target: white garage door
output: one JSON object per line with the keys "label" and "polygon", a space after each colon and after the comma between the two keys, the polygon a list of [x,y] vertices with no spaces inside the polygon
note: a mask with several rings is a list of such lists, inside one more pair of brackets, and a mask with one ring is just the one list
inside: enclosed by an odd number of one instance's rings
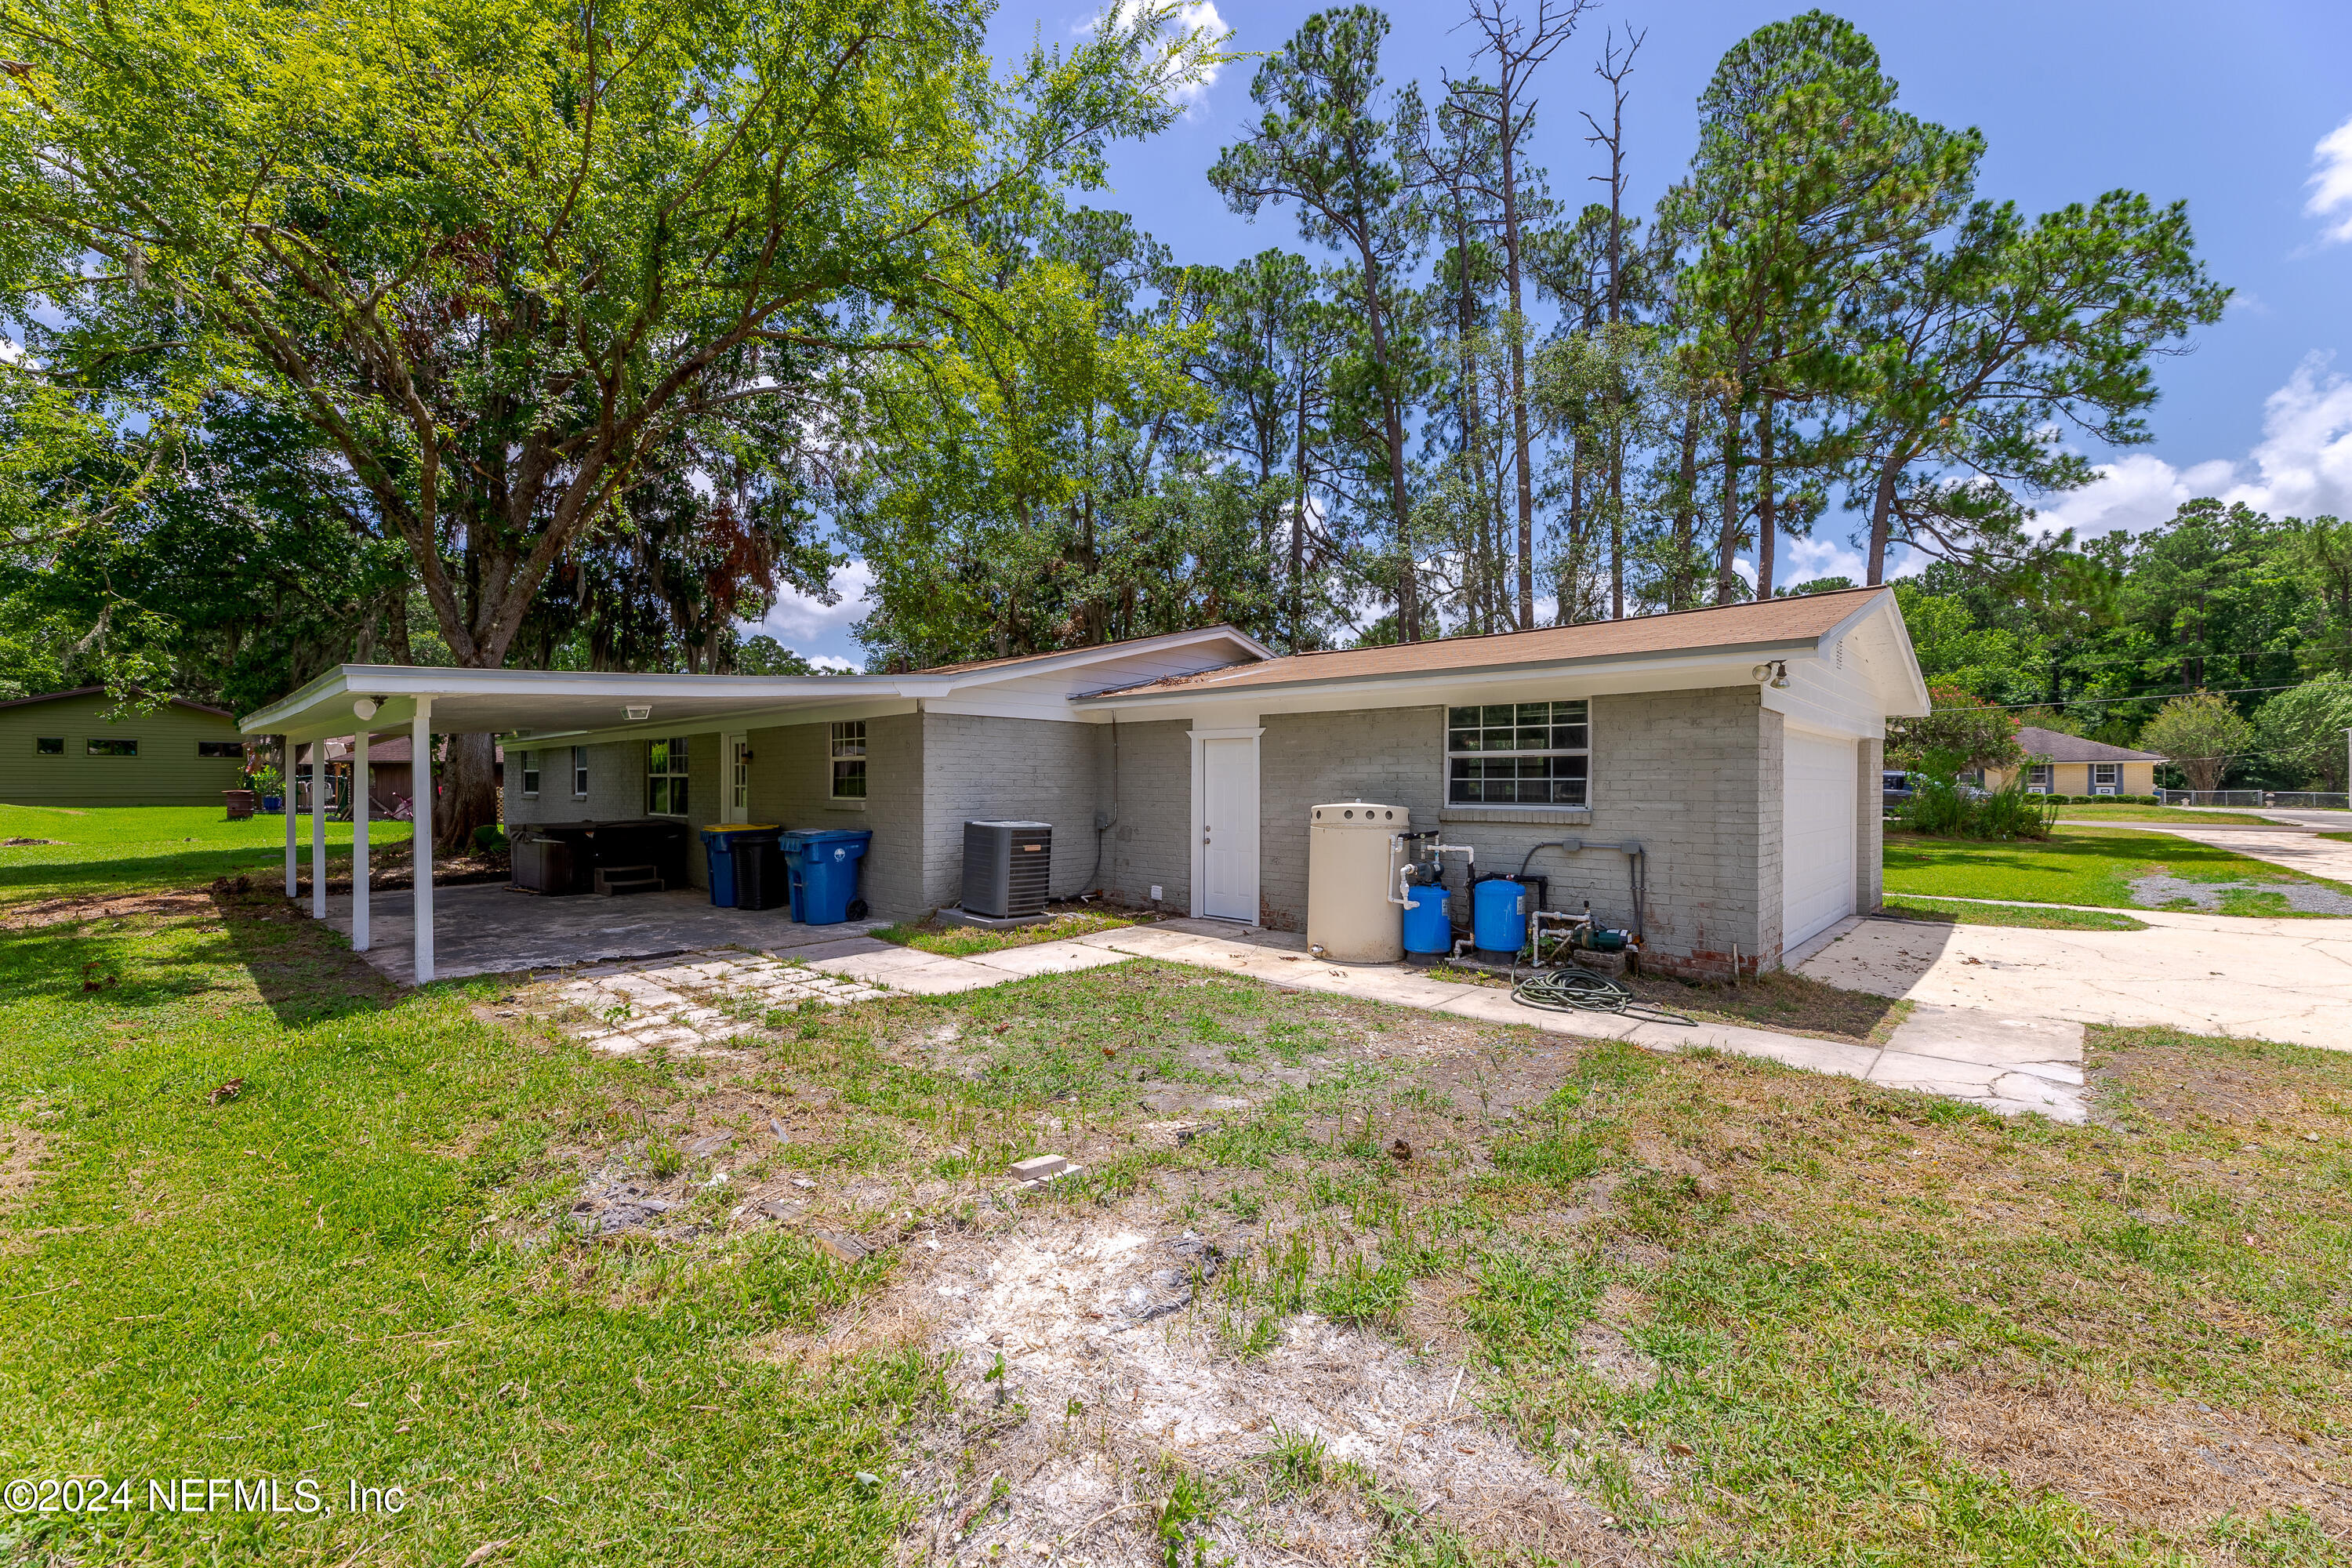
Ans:
{"label": "white garage door", "polygon": [[1855,879],[1857,757],[1855,742],[1790,730],[1784,731],[1783,951],[1786,952],[1853,911]]}

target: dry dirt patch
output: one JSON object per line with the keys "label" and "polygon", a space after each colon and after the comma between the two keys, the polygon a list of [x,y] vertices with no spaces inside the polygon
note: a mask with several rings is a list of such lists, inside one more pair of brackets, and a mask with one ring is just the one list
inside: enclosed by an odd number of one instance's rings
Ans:
{"label": "dry dirt patch", "polygon": [[1887,1408],[1923,1418],[1946,1447],[1979,1469],[2005,1474],[2021,1491],[2054,1491],[2106,1521],[2185,1537],[2200,1535],[2227,1515],[2251,1520],[2297,1507],[2307,1511],[2334,1540],[2352,1546],[2352,1487],[2346,1486],[2344,1456],[2329,1446],[2267,1426],[2252,1415],[2172,1399],[2128,1405],[2055,1377],[2028,1382],[1989,1368],[1942,1375],[1884,1395]]}
{"label": "dry dirt patch", "polygon": [[0,930],[26,930],[62,924],[79,924],[102,919],[165,920],[216,912],[212,896],[200,890],[150,894],[79,895],[31,901],[0,910]]}
{"label": "dry dirt patch", "polygon": [[[951,1415],[920,1441],[903,1479],[923,1500],[902,1552],[908,1561],[1038,1561],[1151,1566],[1166,1561],[1157,1521],[1179,1476],[1213,1501],[1213,1513],[1190,1527],[1213,1563],[1341,1564],[1368,1561],[1402,1503],[1424,1521],[1499,1552],[1599,1564],[1648,1561],[1599,1506],[1492,1426],[1479,1411],[1480,1379],[1465,1365],[1453,1290],[1433,1289],[1407,1316],[1430,1331],[1424,1355],[1369,1329],[1296,1315],[1261,1355],[1237,1357],[1221,1331],[1226,1306],[1216,1282],[1250,1243],[1245,1233],[1202,1237],[1138,1205],[1122,1211],[1031,1209],[989,1229],[929,1228],[906,1239],[894,1283],[818,1336],[779,1336],[760,1349],[773,1359],[824,1358],[881,1346],[919,1346],[950,1358]],[[1280,1447],[1312,1454],[1321,1479],[1285,1487],[1267,1456]]]}

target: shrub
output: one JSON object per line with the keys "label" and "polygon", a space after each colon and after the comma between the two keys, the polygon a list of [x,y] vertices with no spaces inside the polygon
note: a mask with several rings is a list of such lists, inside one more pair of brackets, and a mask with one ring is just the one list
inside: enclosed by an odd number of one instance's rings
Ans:
{"label": "shrub", "polygon": [[2021,773],[1999,790],[1983,794],[1960,787],[1955,780],[1921,775],[1915,778],[1915,792],[1899,815],[1904,826],[1912,832],[1933,837],[1993,839],[2046,838],[2059,806],[2068,797],[2028,795]]}

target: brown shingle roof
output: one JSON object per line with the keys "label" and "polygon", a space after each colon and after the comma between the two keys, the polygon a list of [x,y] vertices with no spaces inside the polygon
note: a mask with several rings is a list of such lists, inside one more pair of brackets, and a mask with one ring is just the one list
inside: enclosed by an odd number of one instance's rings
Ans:
{"label": "brown shingle roof", "polygon": [[1158,680],[1097,695],[1116,698],[1166,691],[1242,689],[1285,684],[1480,670],[1518,665],[1538,665],[1661,653],[1766,647],[1813,641],[1846,620],[1882,587],[1811,594],[1732,605],[1524,631],[1445,638],[1418,643],[1299,654]]}
{"label": "brown shingle roof", "polygon": [[2110,745],[2074,735],[2031,726],[2021,726],[2017,732],[2018,742],[2030,756],[2046,759],[2053,763],[2144,762],[2163,761],[2159,754]]}

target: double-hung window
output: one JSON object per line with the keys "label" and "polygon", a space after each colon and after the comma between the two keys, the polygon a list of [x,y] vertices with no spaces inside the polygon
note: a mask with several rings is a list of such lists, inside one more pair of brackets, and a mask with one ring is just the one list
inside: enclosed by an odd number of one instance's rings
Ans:
{"label": "double-hung window", "polygon": [[2029,767],[2027,773],[2027,794],[2050,794],[2053,785],[2054,767],[2048,763],[2038,763]]}
{"label": "double-hung window", "polygon": [[688,812],[688,739],[681,736],[648,742],[647,781],[647,812],[656,816],[686,816]]}
{"label": "double-hung window", "polygon": [[866,721],[833,722],[830,728],[831,798],[864,802],[867,794],[867,743]]}
{"label": "double-hung window", "polygon": [[2091,773],[2092,794],[2096,795],[2110,795],[2117,792],[2120,783],[2120,763],[2092,763]]}
{"label": "double-hung window", "polygon": [[534,798],[539,795],[541,784],[540,752],[526,751],[520,753],[522,793],[526,798]]}
{"label": "double-hung window", "polygon": [[588,776],[588,749],[584,746],[572,746],[571,750],[572,793],[574,799],[585,799],[589,792]]}
{"label": "double-hung window", "polygon": [[1453,805],[1531,805],[1583,807],[1589,805],[1590,721],[1588,701],[1580,700],[1449,708],[1447,716],[1447,804]]}

